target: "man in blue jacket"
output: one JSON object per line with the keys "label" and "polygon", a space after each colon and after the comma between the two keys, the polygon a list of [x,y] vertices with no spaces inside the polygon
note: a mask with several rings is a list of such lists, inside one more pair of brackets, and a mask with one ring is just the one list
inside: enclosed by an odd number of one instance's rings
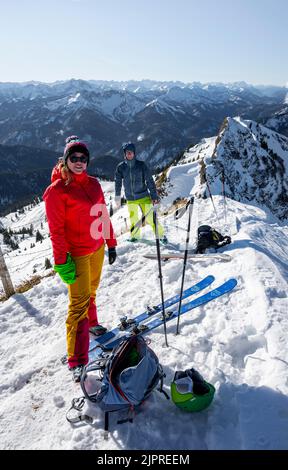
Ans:
{"label": "man in blue jacket", "polygon": [[[155,233],[155,227],[153,221],[153,212],[151,209],[153,205],[159,202],[155,183],[150,171],[144,162],[136,159],[135,145],[130,142],[122,146],[124,154],[124,161],[118,164],[115,174],[115,202],[117,207],[120,207],[121,201],[121,190],[123,182],[131,226],[131,236],[130,241],[137,241],[140,237],[140,227],[133,228],[139,219],[138,209],[141,209],[143,216],[148,216],[144,219],[152,228]],[[164,233],[164,229],[160,223],[158,223],[158,232],[160,240],[164,243],[167,243],[167,239]]]}

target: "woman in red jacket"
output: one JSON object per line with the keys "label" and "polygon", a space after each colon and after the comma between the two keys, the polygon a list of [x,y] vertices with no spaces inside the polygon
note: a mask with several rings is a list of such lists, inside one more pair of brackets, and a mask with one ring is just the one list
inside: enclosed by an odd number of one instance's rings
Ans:
{"label": "woman in red jacket", "polygon": [[89,162],[89,151],[85,143],[81,142],[76,135],[67,138],[63,156],[63,161],[56,166],[52,173],[52,183],[46,190],[43,196],[49,228],[55,264],[54,268],[64,282],[68,284],[69,304],[66,323],[67,333],[68,367],[73,371],[73,380],[80,381],[84,365],[88,363],[89,337],[89,331],[96,335],[105,333],[106,329],[98,323],[97,313],[95,301],[96,293],[100,280],[104,256],[105,241],[108,247],[109,264],[115,263],[116,255],[116,240],[106,206],[102,189],[97,179],[87,174],[87,166]]}

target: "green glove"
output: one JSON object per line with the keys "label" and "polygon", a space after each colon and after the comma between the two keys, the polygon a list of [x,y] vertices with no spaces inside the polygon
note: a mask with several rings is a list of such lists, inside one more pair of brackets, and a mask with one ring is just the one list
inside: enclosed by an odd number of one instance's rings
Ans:
{"label": "green glove", "polygon": [[76,267],[75,263],[70,254],[71,253],[68,253],[66,263],[57,265],[54,265],[54,269],[59,275],[62,280],[67,284],[73,284],[76,280]]}

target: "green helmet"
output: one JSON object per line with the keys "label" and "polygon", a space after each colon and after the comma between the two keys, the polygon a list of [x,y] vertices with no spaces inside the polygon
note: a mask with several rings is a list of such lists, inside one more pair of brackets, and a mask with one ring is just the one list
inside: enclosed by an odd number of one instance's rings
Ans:
{"label": "green helmet", "polygon": [[171,385],[171,397],[176,406],[185,411],[192,412],[200,411],[208,407],[212,401],[214,396],[215,390],[214,386],[205,381],[201,375],[193,368],[192,369],[183,371],[175,371],[174,379]]}

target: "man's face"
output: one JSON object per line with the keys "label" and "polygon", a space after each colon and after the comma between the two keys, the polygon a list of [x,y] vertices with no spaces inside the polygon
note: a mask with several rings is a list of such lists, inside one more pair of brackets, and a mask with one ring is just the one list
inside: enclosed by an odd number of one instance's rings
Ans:
{"label": "man's face", "polygon": [[125,152],[125,156],[127,160],[131,160],[133,159],[135,155],[133,151],[132,150],[128,150]]}

